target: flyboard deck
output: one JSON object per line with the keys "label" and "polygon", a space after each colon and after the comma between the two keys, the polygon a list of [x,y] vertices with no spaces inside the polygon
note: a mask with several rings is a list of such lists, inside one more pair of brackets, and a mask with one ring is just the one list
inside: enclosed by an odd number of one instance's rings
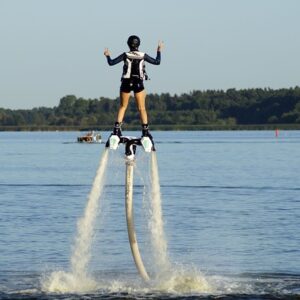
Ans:
{"label": "flyboard deck", "polygon": [[[126,144],[137,145],[141,145],[143,148],[145,152],[150,153],[151,151],[155,151],[154,145],[150,138],[149,137],[145,137],[139,138],[123,136],[119,137],[118,135],[111,135],[109,139],[106,144],[106,147],[108,147],[112,150],[116,150],[118,147],[120,143]],[[128,153],[124,153],[126,154],[127,157],[128,155]],[[134,153],[132,154],[135,154],[135,150]]]}
{"label": "flyboard deck", "polygon": [[154,145],[149,137],[136,138],[132,137],[120,137],[116,135],[111,135],[108,141],[107,140],[106,146],[113,150],[117,149],[120,143],[125,144],[126,166],[125,191],[125,199],[126,217],[128,234],[130,246],[134,261],[137,269],[142,278],[146,281],[150,279],[148,274],[143,263],[140,253],[138,245],[134,223],[133,204],[133,185],[134,163],[134,158],[136,150],[136,146],[138,145],[143,147],[144,151],[150,153],[151,151],[155,151]]}

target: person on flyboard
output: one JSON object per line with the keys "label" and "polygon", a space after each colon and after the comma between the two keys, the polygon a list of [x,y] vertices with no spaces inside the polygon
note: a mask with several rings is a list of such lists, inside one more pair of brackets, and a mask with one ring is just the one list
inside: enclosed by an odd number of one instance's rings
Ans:
{"label": "person on flyboard", "polygon": [[123,62],[123,73],[121,78],[120,97],[120,104],[112,135],[122,136],[121,126],[129,101],[132,90],[136,101],[137,108],[140,114],[142,129],[142,137],[149,137],[153,144],[154,145],[152,136],[149,131],[148,117],[145,105],[146,92],[145,91],[143,81],[149,79],[145,69],[145,62],[155,65],[159,65],[161,61],[161,54],[163,43],[161,42],[158,43],[156,58],[153,58],[147,54],[139,51],[140,39],[138,36],[133,35],[128,38],[127,43],[130,50],[129,52],[125,52],[113,59],[111,59],[109,50],[105,47],[104,55],[106,56],[108,64],[111,66]]}

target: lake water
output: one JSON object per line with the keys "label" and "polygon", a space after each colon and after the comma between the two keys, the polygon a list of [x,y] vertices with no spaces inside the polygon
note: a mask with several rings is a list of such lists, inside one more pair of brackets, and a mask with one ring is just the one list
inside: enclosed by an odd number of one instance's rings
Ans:
{"label": "lake water", "polygon": [[[68,272],[77,230],[77,223],[84,213],[88,197],[104,148],[104,144],[79,144],[75,142],[79,132],[0,132],[0,299],[227,299],[300,299],[300,131],[280,131],[278,138],[273,131],[197,131],[192,132],[153,132],[156,143],[165,238],[168,246],[167,254],[172,265],[165,276],[145,282],[138,275],[131,255],[127,234],[124,203],[125,168],[123,146],[116,151],[110,151],[101,201],[95,222],[88,271],[98,287],[82,292],[49,290],[46,286],[54,272]],[[138,148],[134,173],[134,208],[137,237],[145,266],[151,275],[158,272],[155,262],[158,258],[153,254],[148,224],[149,214],[149,193],[151,186],[149,175],[149,155]],[[103,132],[103,139],[107,139],[109,132]]]}

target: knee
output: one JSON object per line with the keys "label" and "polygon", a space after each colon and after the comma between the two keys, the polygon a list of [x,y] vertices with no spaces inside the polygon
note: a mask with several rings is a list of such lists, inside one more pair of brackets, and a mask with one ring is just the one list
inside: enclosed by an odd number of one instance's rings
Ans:
{"label": "knee", "polygon": [[127,108],[128,104],[122,103],[120,103],[120,109],[126,110]]}
{"label": "knee", "polygon": [[140,113],[146,112],[146,109],[144,105],[137,105],[137,108]]}
{"label": "knee", "polygon": [[139,107],[138,110],[141,116],[142,115],[146,115],[147,114],[146,109],[145,107]]}

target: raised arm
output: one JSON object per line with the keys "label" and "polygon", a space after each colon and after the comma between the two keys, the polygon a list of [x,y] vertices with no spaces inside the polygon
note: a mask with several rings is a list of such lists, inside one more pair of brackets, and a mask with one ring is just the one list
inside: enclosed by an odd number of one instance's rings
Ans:
{"label": "raised arm", "polygon": [[154,65],[159,65],[161,60],[161,53],[162,52],[158,51],[157,52],[156,58],[153,58],[147,54],[145,54],[144,59],[147,62]]}
{"label": "raised arm", "polygon": [[155,59],[150,56],[149,55],[145,54],[144,58],[146,62],[151,63],[149,64],[159,65],[161,60],[161,53],[163,46],[163,42],[159,41],[157,49],[157,54]]}
{"label": "raised arm", "polygon": [[114,59],[111,59],[109,50],[106,48],[105,47],[104,55],[106,56],[108,64],[111,66],[112,66],[119,63],[124,60],[124,53],[123,53]]}

